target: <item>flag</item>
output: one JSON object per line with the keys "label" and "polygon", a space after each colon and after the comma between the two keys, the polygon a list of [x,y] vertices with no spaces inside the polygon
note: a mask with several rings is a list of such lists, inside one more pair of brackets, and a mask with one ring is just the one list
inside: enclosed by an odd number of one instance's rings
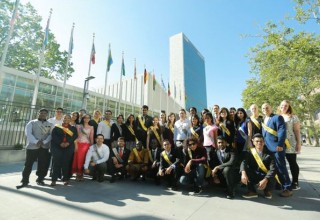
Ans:
{"label": "flag", "polygon": [[122,60],[121,73],[124,77],[125,75],[125,70],[124,59],[122,56]]}
{"label": "flag", "polygon": [[168,84],[168,96],[171,96],[170,88],[169,81]]}
{"label": "flag", "polygon": [[153,89],[155,92],[156,82],[155,73],[154,75],[153,73]]}
{"label": "flag", "polygon": [[70,38],[69,45],[69,53],[71,56],[73,49],[74,45],[73,44],[73,38],[74,24],[73,25]]}
{"label": "flag", "polygon": [[145,68],[144,73],[144,86],[147,82],[148,78],[148,74]]}
{"label": "flag", "polygon": [[12,15],[10,22],[10,30],[13,30],[13,27],[18,16],[18,12],[19,0],[16,0],[13,14]]}
{"label": "flag", "polygon": [[134,72],[134,80],[137,80],[136,67],[136,63],[135,61]]}
{"label": "flag", "polygon": [[107,63],[107,71],[110,71],[110,67],[113,63],[113,61],[111,51],[111,47],[109,43],[109,46],[108,58]]}
{"label": "flag", "polygon": [[162,77],[162,74],[161,77],[161,82],[162,86],[166,91],[166,87]]}
{"label": "flag", "polygon": [[50,10],[50,15],[47,21],[46,29],[45,30],[45,35],[44,42],[43,43],[45,47],[46,47],[48,43],[49,33],[49,28],[51,16],[51,12]]}
{"label": "flag", "polygon": [[91,55],[91,60],[92,64],[95,64],[95,53],[96,55],[95,46],[93,42],[92,46]]}

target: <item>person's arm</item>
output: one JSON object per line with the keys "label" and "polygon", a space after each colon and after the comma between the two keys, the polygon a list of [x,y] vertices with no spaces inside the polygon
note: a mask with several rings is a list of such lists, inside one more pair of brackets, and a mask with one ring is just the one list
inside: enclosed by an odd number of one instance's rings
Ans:
{"label": "person's arm", "polygon": [[151,130],[149,127],[147,133],[146,146],[147,150],[151,149],[149,148],[150,142],[150,134]]}
{"label": "person's arm", "polygon": [[102,123],[104,122],[100,122],[98,125],[97,132],[97,134],[102,134],[102,128],[103,124]]}
{"label": "person's arm", "polygon": [[[301,141],[300,126],[300,122],[299,120],[295,115],[296,119],[294,122],[293,127],[293,131],[295,135],[296,143],[297,141],[295,148],[296,152],[299,153],[301,152]],[[294,147],[293,145],[292,147]]]}
{"label": "person's arm", "polygon": [[94,142],[94,128],[92,125],[90,129],[89,139],[91,146]]}
{"label": "person's arm", "polygon": [[33,144],[37,144],[40,140],[36,139],[32,133],[32,131],[33,121],[30,121],[26,126],[25,130],[25,134],[29,143]]}

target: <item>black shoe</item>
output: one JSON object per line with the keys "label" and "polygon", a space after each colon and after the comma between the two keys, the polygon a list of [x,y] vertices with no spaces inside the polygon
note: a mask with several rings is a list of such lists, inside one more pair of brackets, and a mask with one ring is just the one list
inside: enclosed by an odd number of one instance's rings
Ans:
{"label": "black shoe", "polygon": [[198,186],[195,186],[194,191],[195,194],[198,194],[202,192],[202,187]]}
{"label": "black shoe", "polygon": [[110,178],[110,183],[114,183],[115,181],[115,177],[113,175],[111,179]]}
{"label": "black shoe", "polygon": [[291,184],[291,189],[294,190],[299,190],[301,188],[297,182],[295,182]]}
{"label": "black shoe", "polygon": [[228,193],[226,197],[228,199],[234,199],[235,195],[234,194],[230,194]]}
{"label": "black shoe", "polygon": [[20,189],[24,187],[27,187],[28,185],[28,183],[22,183],[21,185],[17,186],[16,185],[16,189]]}
{"label": "black shoe", "polygon": [[36,185],[45,186],[45,184],[43,180],[39,180],[35,182],[38,184]]}

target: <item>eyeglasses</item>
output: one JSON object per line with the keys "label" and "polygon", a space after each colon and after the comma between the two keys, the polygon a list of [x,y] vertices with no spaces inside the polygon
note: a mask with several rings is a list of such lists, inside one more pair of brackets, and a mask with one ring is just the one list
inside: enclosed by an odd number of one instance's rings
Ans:
{"label": "eyeglasses", "polygon": [[196,143],[189,143],[188,146],[192,146],[196,145]]}

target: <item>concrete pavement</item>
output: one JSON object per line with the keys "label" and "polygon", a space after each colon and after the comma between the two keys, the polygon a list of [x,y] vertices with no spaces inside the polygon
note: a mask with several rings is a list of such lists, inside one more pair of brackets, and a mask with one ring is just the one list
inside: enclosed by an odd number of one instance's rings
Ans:
{"label": "concrete pavement", "polygon": [[[188,188],[181,188],[177,192],[169,190],[163,186],[156,186],[150,181],[143,182],[119,181],[112,184],[107,181],[103,183],[93,182],[89,180],[82,182],[72,181],[70,186],[63,186],[61,182],[55,187],[35,185],[36,176],[34,171],[31,175],[29,187],[18,190],[14,187],[20,184],[23,163],[5,164],[0,164],[0,219],[12,220],[23,219],[74,219],[78,220],[85,219],[227,219],[234,218],[238,220],[255,218],[260,220],[267,219],[296,220],[294,219],[312,220],[320,218],[320,148],[310,147],[303,147],[302,154],[297,157],[300,167],[300,190],[294,192],[293,197],[287,198],[278,197],[279,191],[274,191],[272,200],[267,200],[261,196],[257,199],[247,200],[240,196],[246,190],[238,186],[236,198],[232,200],[226,199],[222,188],[207,185],[199,196],[188,192]],[[51,180],[44,181],[49,184]]]}

